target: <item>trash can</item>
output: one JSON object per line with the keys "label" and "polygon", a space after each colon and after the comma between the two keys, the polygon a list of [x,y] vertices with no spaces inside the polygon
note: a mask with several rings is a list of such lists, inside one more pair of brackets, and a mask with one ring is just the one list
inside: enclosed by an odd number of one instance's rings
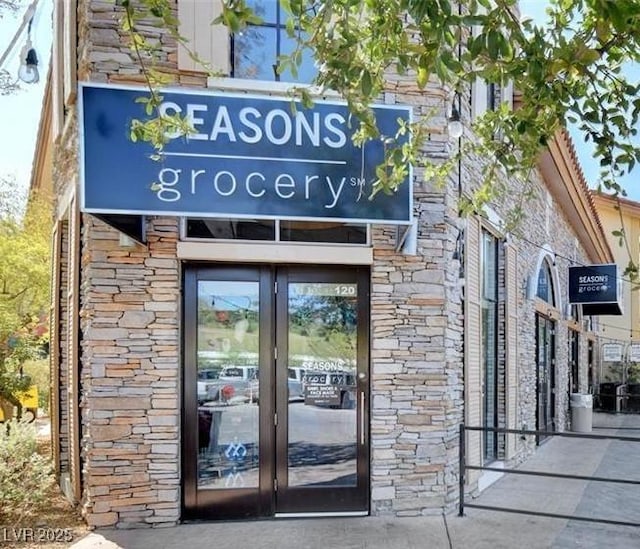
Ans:
{"label": "trash can", "polygon": [[587,433],[592,431],[592,414],[593,402],[592,395],[588,394],[572,393],[570,396],[571,418],[571,430],[575,432],[580,432]]}

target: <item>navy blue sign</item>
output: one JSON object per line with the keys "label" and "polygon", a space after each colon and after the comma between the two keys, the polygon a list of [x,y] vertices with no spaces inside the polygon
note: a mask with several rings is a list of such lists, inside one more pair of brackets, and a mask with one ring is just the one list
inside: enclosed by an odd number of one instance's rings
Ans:
{"label": "navy blue sign", "polygon": [[569,303],[574,304],[607,303],[616,303],[618,299],[618,289],[617,264],[604,264],[602,265],[597,265],[574,267],[569,267]]}
{"label": "navy blue sign", "polygon": [[[309,110],[296,103],[295,111],[289,99],[198,92],[164,91],[161,113],[186,115],[196,132],[188,137],[172,136],[159,160],[152,160],[153,150],[148,144],[130,141],[129,131],[132,118],[145,119],[144,106],[135,100],[146,95],[145,89],[117,88],[83,84],[81,88],[82,209],[89,213],[164,214],[186,216],[337,220],[405,224],[412,219],[411,171],[396,193],[388,195],[382,192],[370,199],[376,168],[384,158],[384,140],[375,140],[360,148],[351,143],[351,134],[357,122],[351,120],[346,105],[319,101]],[[398,119],[409,121],[411,113],[408,107],[380,106],[375,108],[378,126],[383,136],[394,137],[399,127]]]}

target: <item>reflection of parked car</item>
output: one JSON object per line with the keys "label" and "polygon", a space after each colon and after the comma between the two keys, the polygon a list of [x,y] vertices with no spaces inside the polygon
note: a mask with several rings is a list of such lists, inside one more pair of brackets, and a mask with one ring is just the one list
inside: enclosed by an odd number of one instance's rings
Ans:
{"label": "reflection of parked car", "polygon": [[217,396],[218,388],[218,384],[216,380],[218,379],[218,370],[210,369],[204,369],[202,370],[198,370],[197,377],[198,377],[197,384],[197,394],[198,402],[201,403],[208,400],[212,400]]}
{"label": "reflection of parked car", "polygon": [[[200,379],[200,373],[199,371],[198,390],[198,400],[199,404],[203,404],[207,402],[212,402],[228,404],[237,404],[247,401],[246,390],[250,383],[254,378],[257,371],[257,366],[226,366],[219,371],[219,375],[211,379]],[[206,369],[201,372],[207,372]]]}
{"label": "reflection of parked car", "polygon": [[303,383],[304,375],[304,370],[298,367],[288,368],[288,381],[289,401],[304,400],[304,387]]}
{"label": "reflection of parked car", "polygon": [[[303,378],[304,374],[304,369],[294,367],[292,368],[288,368],[288,377],[287,381],[288,385],[288,397],[289,401],[300,401],[304,400]],[[259,402],[259,388],[258,371],[256,370],[254,377],[249,382],[245,391],[245,395],[251,402]]]}
{"label": "reflection of parked car", "polygon": [[329,406],[335,408],[351,409],[355,408],[356,398],[356,380],[355,373],[344,371],[334,371],[328,372],[311,370],[313,371],[306,371],[303,378],[303,392],[306,404],[310,404],[320,406]]}
{"label": "reflection of parked car", "polygon": [[248,381],[256,377],[257,367],[253,366],[227,366],[222,369],[219,376],[219,380],[229,381],[233,381],[237,380]]}

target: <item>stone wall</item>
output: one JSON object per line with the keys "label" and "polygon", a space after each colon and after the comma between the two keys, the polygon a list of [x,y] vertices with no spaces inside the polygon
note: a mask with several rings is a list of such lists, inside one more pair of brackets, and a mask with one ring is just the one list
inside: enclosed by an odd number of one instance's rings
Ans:
{"label": "stone wall", "polygon": [[[462,302],[457,265],[452,256],[461,221],[457,216],[457,174],[453,174],[445,189],[429,193],[420,192],[426,187],[418,178],[415,185],[414,203],[419,224],[418,256],[407,258],[393,253],[393,232],[374,231],[375,262],[372,271],[372,508],[378,514],[413,515],[440,512],[457,498],[457,427],[463,415],[462,324]],[[582,264],[589,261],[559,203],[548,194],[540,173],[535,170],[531,177],[535,197],[526,201],[527,216],[510,236],[517,246],[519,291],[518,306],[518,406],[516,426],[535,429],[537,413],[536,308],[556,319],[555,344],[556,394],[556,429],[565,430],[569,423],[568,386],[569,365],[567,323],[564,316],[569,258]],[[537,278],[536,265],[545,248],[552,250],[553,270],[557,273],[556,306],[545,308],[539,300],[526,298],[527,277]],[[478,185],[485,160],[470,156],[463,159],[460,184],[467,194]],[[491,204],[492,217],[506,221],[520,197],[516,180],[510,182],[511,194]],[[404,95],[396,93],[393,100],[414,105],[416,117],[421,114],[429,103],[441,101],[437,93],[415,99],[405,82]],[[424,153],[434,159],[445,158],[452,152],[443,132],[433,131],[440,138],[427,144]],[[530,436],[526,441],[517,440],[516,461],[520,461],[535,448]],[[581,384],[586,383],[586,336],[580,339]],[[499,388],[499,400],[504,403],[507,395]],[[504,371],[499,379],[504,383]]]}
{"label": "stone wall", "polygon": [[[117,232],[87,214],[83,219],[81,250],[81,386],[83,486],[82,508],[90,525],[126,527],[175,524],[180,518],[181,443],[180,264],[175,255],[179,220],[172,218],[149,219],[146,233],[149,246],[120,247]],[[371,274],[371,506],[373,514],[407,516],[438,514],[454,505],[458,496],[458,430],[464,411],[462,287],[458,251],[464,221],[457,216],[460,192],[476,186],[484,160],[467,157],[442,189],[423,182],[421,169],[414,170],[414,212],[418,222],[418,252],[414,257],[395,252],[395,228],[377,226],[373,231],[374,262]],[[518,249],[519,311],[518,425],[536,426],[535,300],[526,299],[526,282],[545,243],[559,255],[587,263],[584,251],[575,245],[575,236],[558,203],[548,203],[539,174],[532,175],[539,196],[528,203],[528,216],[519,229],[526,239],[513,238]],[[116,22],[122,10],[109,1],[80,2],[78,25],[79,78],[95,82],[126,83],[142,82],[140,70]],[[390,83],[384,102],[413,105],[415,119],[438,111],[422,153],[433,160],[447,159],[455,150],[445,131],[444,109],[450,91],[430,86],[426,93],[418,91],[409,77]],[[75,183],[78,166],[75,107],[69,105],[67,125],[56,155],[56,191],[64,209],[64,197]],[[556,413],[561,429],[567,425],[567,348],[566,323],[559,321],[556,340],[557,384],[560,396]],[[161,45],[164,55],[161,65],[180,85],[205,86],[205,77],[177,73],[175,45],[165,32],[148,26],[144,31]],[[512,196],[492,206],[503,219],[517,198],[517,184]],[[559,293],[566,302],[566,264],[558,259]],[[532,440],[519,443],[521,456],[532,449]],[[583,337],[581,356],[585,356],[586,342]]]}
{"label": "stone wall", "polygon": [[68,223],[65,221],[60,223],[60,257],[59,261],[60,271],[59,275],[60,279],[59,294],[59,316],[61,320],[58,329],[59,340],[55,343],[58,347],[59,359],[56,373],[59,377],[59,391],[58,395],[59,423],[58,430],[59,438],[56,442],[59,446],[60,469],[57,473],[64,474],[69,472],[69,452],[68,387],[69,380],[68,371],[68,348],[69,336],[67,319],[69,315],[67,297],[69,279],[68,278],[68,263],[69,241]]}
{"label": "stone wall", "polygon": [[[380,515],[409,516],[441,514],[443,509],[451,506],[457,497],[458,426],[463,414],[462,321],[460,262],[453,258],[459,234],[455,173],[449,185],[439,189],[426,182],[421,170],[416,170],[414,185],[414,212],[418,228],[417,254],[412,257],[395,252],[395,230],[373,229],[374,263],[372,267],[371,330],[371,380],[372,393],[371,422],[371,465],[372,513]],[[420,94],[406,82],[401,82],[385,97],[386,101],[414,106],[414,119],[443,107],[443,90],[431,87],[427,94]],[[442,128],[443,120],[435,118],[431,138],[425,143],[423,154],[436,159],[448,157],[450,144]]]}
{"label": "stone wall", "polygon": [[[522,286],[519,302],[518,320],[519,334],[518,348],[519,382],[519,427],[525,424],[531,429],[536,427],[536,338],[535,327],[536,303],[542,312],[549,312],[556,319],[555,350],[556,385],[556,429],[565,430],[569,424],[569,410],[568,389],[569,377],[568,322],[564,315],[567,300],[568,268],[574,261],[579,264],[589,264],[591,260],[579,243],[575,232],[558,202],[552,197],[547,198],[547,191],[539,173],[535,171],[532,175],[536,196],[527,202],[527,215],[511,236],[518,249],[518,278]],[[556,294],[556,307],[548,307],[536,298],[526,299],[527,279],[532,276],[535,284],[537,280],[536,268],[541,254],[548,257],[557,276],[557,284],[554,289]],[[586,389],[586,357],[587,341],[583,332],[580,337],[580,384]],[[501,204],[496,204],[496,211],[506,217],[509,208],[513,207],[514,201],[506,200]],[[529,441],[524,446],[531,446]]]}
{"label": "stone wall", "polygon": [[177,220],[160,218],[150,220],[147,229],[147,245],[124,249],[119,246],[118,233],[90,216],[85,216],[83,236],[81,308],[82,352],[82,446],[84,499],[81,505],[90,525],[126,527],[132,525],[175,524],[180,516],[180,423],[181,365],[179,347],[180,290],[180,272],[175,253],[178,229]]}

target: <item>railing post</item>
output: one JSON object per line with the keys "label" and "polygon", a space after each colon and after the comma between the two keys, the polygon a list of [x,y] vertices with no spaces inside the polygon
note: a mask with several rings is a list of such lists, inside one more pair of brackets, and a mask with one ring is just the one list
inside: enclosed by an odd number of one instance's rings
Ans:
{"label": "railing post", "polygon": [[464,490],[466,470],[465,471],[466,463],[465,432],[465,424],[461,422],[459,430],[459,502],[459,515],[461,518],[464,514]]}

